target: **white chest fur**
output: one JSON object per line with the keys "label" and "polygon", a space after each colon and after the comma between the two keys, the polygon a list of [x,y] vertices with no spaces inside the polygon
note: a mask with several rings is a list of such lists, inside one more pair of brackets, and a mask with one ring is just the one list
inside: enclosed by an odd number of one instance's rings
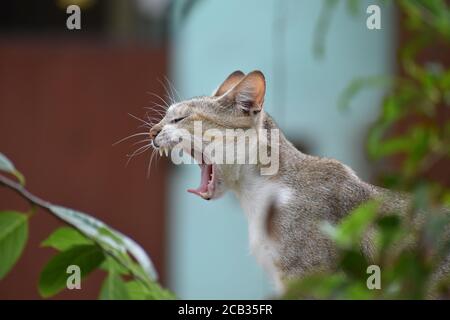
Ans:
{"label": "white chest fur", "polygon": [[274,263],[278,256],[277,244],[267,235],[267,216],[269,206],[274,202],[277,204],[282,204],[289,200],[290,190],[287,188],[260,176],[250,178],[247,176],[236,193],[243,209],[248,219],[249,241],[250,249],[252,253],[263,267],[267,271],[274,282],[276,288],[279,292],[283,290],[281,281],[277,270]]}

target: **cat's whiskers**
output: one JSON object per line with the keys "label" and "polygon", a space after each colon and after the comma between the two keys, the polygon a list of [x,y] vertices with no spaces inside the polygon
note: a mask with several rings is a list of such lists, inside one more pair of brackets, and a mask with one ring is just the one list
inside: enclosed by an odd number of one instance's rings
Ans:
{"label": "cat's whiskers", "polygon": [[150,148],[151,148],[151,144],[147,144],[145,145],[140,147],[136,150],[130,155],[129,154],[127,155],[128,159],[126,163],[126,166],[128,166],[129,162],[136,156],[143,154],[145,152]]}
{"label": "cat's whiskers", "polygon": [[166,97],[167,97],[170,103],[170,104],[174,104],[175,102],[175,101],[174,97],[173,97],[171,92],[164,83],[164,82],[159,79],[158,78],[158,82],[163,86],[166,93]]}
{"label": "cat's whiskers", "polygon": [[165,115],[166,111],[164,108],[163,110],[163,106],[159,106],[162,107],[161,109],[154,108],[153,111],[157,113],[158,115],[163,116]]}
{"label": "cat's whiskers", "polygon": [[[164,77],[169,89],[162,81],[158,80],[164,88],[166,93],[166,96],[170,103],[156,93],[148,92],[147,93],[157,98],[163,104],[156,102],[152,102],[153,106],[144,108],[154,113],[161,118],[164,118],[166,112],[170,105],[176,103],[175,96],[180,97],[178,93],[167,77]],[[147,168],[147,178],[149,177],[154,158],[158,156],[158,152],[152,143],[152,139],[145,139],[132,143],[133,146],[143,143],[149,143],[140,147],[130,154],[127,155],[128,159],[126,165],[126,167],[133,158],[142,154],[151,148],[152,148],[149,159],[149,162]],[[150,115],[149,111],[144,116],[145,120],[138,117],[130,113],[128,115],[141,122],[142,124],[138,128],[150,129],[161,120],[156,117]],[[115,145],[133,137],[144,135],[149,135],[148,131],[141,133],[136,133],[122,139],[112,145]]]}
{"label": "cat's whiskers", "polygon": [[152,124],[134,115],[130,113],[128,113],[128,115],[141,122],[146,125],[150,126],[151,128]]}
{"label": "cat's whiskers", "polygon": [[138,128],[142,128],[151,129],[151,126],[144,124],[140,125],[139,124]]}
{"label": "cat's whiskers", "polygon": [[141,143],[148,142],[150,143],[152,140],[153,139],[146,139],[142,140],[135,142],[132,144],[133,146]]}
{"label": "cat's whiskers", "polygon": [[148,111],[147,110],[146,116],[149,121],[153,123],[154,122],[160,122],[158,121],[162,118],[164,118],[164,113],[161,112],[161,111],[153,109],[149,109],[151,110],[158,115],[160,119],[159,119],[155,116],[150,116],[150,112]]}
{"label": "cat's whiskers", "polygon": [[177,98],[179,100],[177,101],[182,101],[181,97],[179,93],[173,84],[173,82],[171,82],[167,76],[164,76],[165,79],[171,89],[171,92],[173,88],[173,96]]}
{"label": "cat's whiskers", "polygon": [[163,103],[165,111],[166,110],[171,106],[162,98],[162,97],[152,92],[149,92],[147,93],[157,98]]}
{"label": "cat's whiskers", "polygon": [[148,179],[150,175],[151,167],[153,160],[156,154],[157,157],[158,153],[157,150],[153,148],[152,152],[149,158],[149,163],[147,169],[147,179]]}
{"label": "cat's whiskers", "polygon": [[112,144],[114,145],[111,146],[114,146],[120,143],[137,136],[146,135],[148,136],[150,134],[147,132],[139,132],[141,133],[132,134]]}
{"label": "cat's whiskers", "polygon": [[151,107],[144,107],[147,109],[154,111],[159,110],[161,112],[166,112],[167,108],[165,105],[162,105],[156,102],[151,102],[153,106]]}

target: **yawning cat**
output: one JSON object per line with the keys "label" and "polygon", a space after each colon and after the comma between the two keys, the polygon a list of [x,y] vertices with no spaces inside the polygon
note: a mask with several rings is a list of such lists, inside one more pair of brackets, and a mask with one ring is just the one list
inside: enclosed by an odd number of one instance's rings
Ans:
{"label": "yawning cat", "polygon": [[[152,127],[149,134],[154,148],[174,156],[174,147],[178,145],[181,136],[188,134],[194,142],[204,142],[199,148],[189,144],[181,148],[198,159],[201,170],[201,182],[199,188],[188,190],[206,200],[219,198],[227,189],[235,193],[248,219],[250,246],[253,253],[273,278],[277,288],[282,291],[286,279],[333,268],[336,262],[336,250],[332,243],[322,232],[319,227],[323,221],[335,224],[357,206],[369,199],[382,196],[385,200],[382,209],[386,211],[404,211],[408,204],[405,196],[376,187],[360,180],[351,168],[335,160],[306,155],[295,148],[283,135],[274,121],[263,108],[266,87],[264,75],[258,70],[245,75],[239,70],[229,76],[211,96],[198,97],[171,105],[162,120]],[[234,162],[220,160],[205,151],[214,139],[210,138],[212,130],[226,138],[228,130],[239,130],[244,135],[246,130],[254,130],[257,134],[256,149],[249,148],[250,152],[256,152],[265,147],[272,163],[261,163],[262,154],[258,153],[256,162],[239,162],[233,157]],[[370,255],[371,246],[369,238],[362,245],[366,254]],[[195,132],[195,123],[201,122],[200,138]],[[261,170],[268,167],[277,169],[268,173]],[[235,150],[239,146],[227,146],[228,150]],[[248,160],[250,156],[245,154],[244,159]]]}

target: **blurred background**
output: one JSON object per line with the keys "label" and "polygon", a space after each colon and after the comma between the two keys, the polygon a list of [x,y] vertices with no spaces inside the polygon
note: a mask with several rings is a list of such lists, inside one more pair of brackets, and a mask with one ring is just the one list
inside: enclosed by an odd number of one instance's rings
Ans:
{"label": "blurred background", "polygon": [[[113,147],[114,142],[139,131],[140,123],[127,113],[143,118],[147,112],[158,117],[154,104],[161,103],[155,94],[167,100],[171,85],[177,89],[176,97],[182,99],[209,94],[234,70],[263,70],[267,80],[266,109],[299,149],[310,154],[335,158],[349,165],[365,180],[374,181],[378,166],[368,160],[364,147],[369,127],[379,118],[381,102],[388,89],[384,85],[360,92],[351,99],[351,108],[338,108],[339,103],[353,79],[400,74],[404,72],[399,62],[399,49],[408,39],[407,26],[396,5],[390,1],[240,0],[46,0],[34,1],[16,0],[3,3],[0,15],[0,151],[8,156],[26,176],[28,189],[45,199],[90,213],[133,238],[145,248],[155,263],[163,284],[182,298],[258,299],[273,295],[269,280],[249,252],[246,220],[236,200],[231,194],[218,201],[207,202],[187,193],[186,189],[198,183],[198,168],[194,166],[173,166],[166,159],[158,160],[147,178],[148,152],[136,158],[126,166],[127,155],[136,148],[132,144],[138,140],[129,140]],[[12,272],[0,282],[0,299],[39,298],[36,287],[40,271],[54,251],[38,246],[59,223],[43,211],[31,221],[30,240],[24,254]],[[96,298],[104,274],[98,271],[83,281],[83,290],[63,291],[56,299]],[[81,30],[66,29],[66,7],[75,3],[81,7]],[[372,3],[381,7],[381,30],[368,30],[366,9]],[[9,191],[0,189],[0,208],[26,208],[26,204]],[[430,48],[424,59],[438,52],[447,64],[450,51]],[[448,182],[449,175],[447,163],[440,163],[439,176]]]}

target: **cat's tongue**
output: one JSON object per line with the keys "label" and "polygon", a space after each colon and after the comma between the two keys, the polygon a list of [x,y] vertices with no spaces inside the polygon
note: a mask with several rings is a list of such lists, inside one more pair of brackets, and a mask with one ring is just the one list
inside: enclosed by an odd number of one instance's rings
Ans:
{"label": "cat's tongue", "polygon": [[212,165],[210,164],[199,164],[201,171],[201,179],[200,186],[196,189],[188,189],[187,191],[194,194],[206,199],[209,199],[211,195],[209,195],[212,184],[211,185],[213,172]]}

